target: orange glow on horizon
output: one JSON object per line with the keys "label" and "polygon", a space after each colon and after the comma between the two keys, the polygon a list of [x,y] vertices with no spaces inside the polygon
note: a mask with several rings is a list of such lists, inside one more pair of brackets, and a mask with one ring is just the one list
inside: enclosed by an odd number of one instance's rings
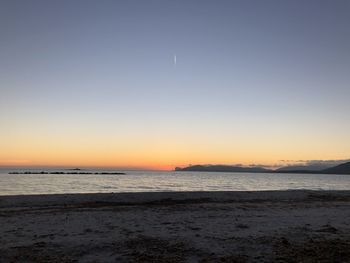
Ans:
{"label": "orange glow on horizon", "polygon": [[49,130],[35,128],[27,129],[27,133],[22,133],[20,129],[16,129],[1,142],[2,146],[0,153],[0,166],[24,166],[96,167],[162,170],[173,170],[176,166],[183,167],[192,164],[207,164],[248,165],[255,164],[268,166],[283,165],[280,160],[293,160],[288,164],[302,160],[340,160],[349,159],[350,140],[344,141],[341,136],[336,140],[328,134],[308,135],[308,134],[298,137],[276,133],[257,135],[237,132],[235,136],[228,134],[221,135],[214,133],[205,134],[189,130],[182,134],[176,134],[171,130],[164,130],[158,133],[149,131],[131,133],[127,132],[119,134],[114,131],[99,131],[89,130],[88,134],[81,126],[72,131],[66,127],[59,132],[55,133]]}

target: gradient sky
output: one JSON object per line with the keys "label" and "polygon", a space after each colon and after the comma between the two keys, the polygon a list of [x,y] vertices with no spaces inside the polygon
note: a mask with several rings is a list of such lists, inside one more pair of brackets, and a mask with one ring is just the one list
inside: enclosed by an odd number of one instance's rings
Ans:
{"label": "gradient sky", "polygon": [[[281,160],[348,159],[350,155],[350,1],[345,0],[235,1],[165,1],[96,1],[62,1],[0,0],[0,165],[42,165],[143,167],[165,169],[175,166],[199,163],[248,164],[252,163],[275,164]],[[178,60],[174,66],[174,54]]]}

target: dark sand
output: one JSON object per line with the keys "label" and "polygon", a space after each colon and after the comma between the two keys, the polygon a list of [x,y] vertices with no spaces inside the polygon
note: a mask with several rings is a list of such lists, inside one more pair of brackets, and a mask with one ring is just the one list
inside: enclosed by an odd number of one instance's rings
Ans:
{"label": "dark sand", "polygon": [[26,196],[0,196],[0,262],[350,262],[350,191],[274,191],[272,192],[214,192],[192,193],[151,193],[105,194],[50,195]]}

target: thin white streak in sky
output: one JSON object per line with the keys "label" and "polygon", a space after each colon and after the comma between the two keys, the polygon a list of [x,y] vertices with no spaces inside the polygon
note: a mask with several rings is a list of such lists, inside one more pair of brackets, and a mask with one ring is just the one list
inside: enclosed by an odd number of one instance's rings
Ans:
{"label": "thin white streak in sky", "polygon": [[177,57],[175,53],[174,55],[174,66],[176,66],[177,62]]}

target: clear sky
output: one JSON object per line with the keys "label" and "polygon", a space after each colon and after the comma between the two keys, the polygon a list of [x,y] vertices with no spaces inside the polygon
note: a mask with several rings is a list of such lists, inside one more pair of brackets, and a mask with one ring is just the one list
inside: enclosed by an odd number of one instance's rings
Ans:
{"label": "clear sky", "polygon": [[193,1],[189,0],[127,1],[68,0],[64,1],[0,0],[0,165],[42,165],[143,167],[164,169],[179,165],[212,163],[231,164],[274,164],[284,160],[349,159],[350,152],[350,0],[277,0]]}

